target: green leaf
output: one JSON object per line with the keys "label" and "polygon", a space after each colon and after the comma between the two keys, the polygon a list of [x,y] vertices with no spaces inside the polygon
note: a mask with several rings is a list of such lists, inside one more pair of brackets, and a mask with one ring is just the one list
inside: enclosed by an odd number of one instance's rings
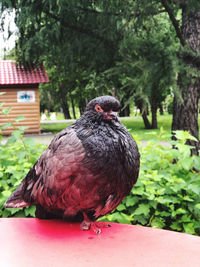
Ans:
{"label": "green leaf", "polygon": [[148,223],[148,218],[143,216],[144,215],[134,215],[134,224],[137,223],[139,223],[143,225],[147,225]]}
{"label": "green leaf", "polygon": [[6,129],[12,126],[12,124],[13,123],[9,122],[4,124],[1,126],[1,129],[5,130]]}
{"label": "green leaf", "polygon": [[7,146],[15,143],[16,141],[16,140],[15,136],[12,136],[12,135],[7,139],[6,146]]}
{"label": "green leaf", "polygon": [[185,200],[189,202],[193,202],[194,200],[194,199],[186,195],[186,196],[183,197],[183,200]]}
{"label": "green leaf", "polygon": [[188,187],[189,191],[190,190],[194,193],[200,195],[200,185],[198,185],[190,184]]}
{"label": "green leaf", "polygon": [[36,206],[29,206],[31,207],[26,207],[24,213],[25,211],[25,215],[28,216],[35,217]]}
{"label": "green leaf", "polygon": [[144,190],[143,187],[134,187],[133,190],[133,194],[136,195],[143,195],[144,194]]}
{"label": "green leaf", "polygon": [[158,210],[156,210],[155,215],[159,215],[161,217],[169,217],[171,213],[165,211],[161,211],[161,212]]}
{"label": "green leaf", "polygon": [[36,143],[34,139],[30,138],[24,138],[24,144],[27,146],[36,146]]}
{"label": "green leaf", "polygon": [[132,217],[125,214],[121,212],[116,212],[114,213],[109,215],[106,217],[110,220],[108,221],[116,221],[120,223],[130,224],[132,219]]}
{"label": "green leaf", "polygon": [[135,215],[139,215],[144,214],[142,215],[147,216],[149,214],[150,210],[149,204],[140,204],[137,209],[132,213]]}
{"label": "green leaf", "polygon": [[13,208],[9,210],[11,214],[12,215],[13,215],[18,212],[22,210],[22,208]]}
{"label": "green leaf", "polygon": [[126,210],[126,208],[124,204],[120,204],[119,206],[118,204],[117,210],[120,211]]}
{"label": "green leaf", "polygon": [[163,228],[165,226],[165,222],[163,218],[158,217],[154,217],[152,221],[151,222],[151,226],[155,228]]}
{"label": "green leaf", "polygon": [[15,118],[15,122],[17,122],[22,121],[26,119],[24,116],[18,116]]}
{"label": "green leaf", "polygon": [[191,220],[191,216],[187,214],[183,215],[181,218],[181,222],[190,222]]}
{"label": "green leaf", "polygon": [[200,203],[199,203],[195,205],[195,208],[200,209]]}
{"label": "green leaf", "polygon": [[180,225],[181,224],[177,222],[173,222],[170,226],[170,228],[174,230],[181,231],[182,229]]}
{"label": "green leaf", "polygon": [[194,223],[192,222],[188,223],[184,223],[183,226],[183,227],[186,233],[191,234],[195,234]]}
{"label": "green leaf", "polygon": [[200,170],[200,157],[195,156],[194,159],[193,167],[197,169],[198,170]]}
{"label": "green leaf", "polygon": [[30,127],[26,126],[17,126],[18,129],[23,132],[24,131],[28,129]]}
{"label": "green leaf", "polygon": [[137,197],[128,196],[125,200],[125,203],[127,207],[129,207],[133,206],[139,201]]}
{"label": "green leaf", "polygon": [[9,217],[10,213],[10,210],[6,209],[4,209],[2,213],[2,217],[5,218]]}
{"label": "green leaf", "polygon": [[176,216],[178,214],[185,214],[188,212],[186,210],[182,208],[179,208],[177,209],[172,212],[172,216]]}
{"label": "green leaf", "polygon": [[8,107],[10,108],[2,109],[2,113],[5,115],[8,115],[12,109],[12,107]]}
{"label": "green leaf", "polygon": [[187,131],[176,130],[174,133],[175,133],[176,138],[185,142],[187,141],[187,139],[193,140],[197,142],[199,141]]}
{"label": "green leaf", "polygon": [[15,130],[12,132],[12,136],[17,140],[21,137],[21,133],[22,134],[20,130]]}
{"label": "green leaf", "polygon": [[179,161],[182,166],[185,170],[189,170],[192,169],[193,165],[193,158],[189,157],[187,159],[183,159]]}

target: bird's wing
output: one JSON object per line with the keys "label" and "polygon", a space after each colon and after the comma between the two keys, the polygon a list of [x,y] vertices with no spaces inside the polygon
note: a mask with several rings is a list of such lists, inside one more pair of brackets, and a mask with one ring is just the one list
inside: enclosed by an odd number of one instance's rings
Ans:
{"label": "bird's wing", "polygon": [[75,131],[73,127],[69,127],[57,134],[49,146],[26,176],[23,182],[23,198],[29,203],[39,203],[40,205],[51,206],[56,200],[64,191],[72,181],[74,176],[79,170],[80,164],[83,160],[85,156],[85,152],[81,142],[77,136]]}

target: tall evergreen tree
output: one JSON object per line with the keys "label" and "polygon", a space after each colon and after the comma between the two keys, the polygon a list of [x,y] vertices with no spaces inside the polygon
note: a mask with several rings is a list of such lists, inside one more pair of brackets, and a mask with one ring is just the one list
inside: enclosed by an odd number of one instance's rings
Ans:
{"label": "tall evergreen tree", "polygon": [[[17,44],[17,53],[19,61],[33,63],[44,60],[57,68],[57,73],[63,73],[78,74],[74,78],[74,82],[85,75],[79,75],[78,68],[82,72],[100,74],[124,62],[124,67],[128,68],[122,73],[116,73],[116,79],[108,82],[115,87],[114,92],[123,97],[123,102],[127,102],[126,97],[130,97],[129,93],[138,95],[138,91],[141,91],[152,107],[152,125],[156,125],[155,111],[160,100],[156,98],[163,93],[162,88],[169,88],[170,84],[166,82],[170,67],[179,62],[179,73],[178,77],[179,93],[175,97],[172,130],[180,129],[187,130],[198,139],[198,120],[199,79],[200,21],[200,0],[158,0],[143,0],[117,0],[108,1],[98,0],[90,1],[86,0],[80,1],[62,0],[64,1],[48,0],[35,1],[29,0],[17,0],[13,1],[1,0],[1,9],[16,8],[16,22],[19,29],[19,40]],[[167,33],[161,34],[162,38],[147,38],[154,28],[155,35],[160,31],[160,24],[152,23],[162,13],[167,14],[171,27]],[[140,43],[149,47],[143,53],[139,48],[126,49],[131,46],[131,38],[135,36],[139,37]],[[173,31],[176,35],[174,44],[180,44],[176,54],[171,52],[171,45],[166,43]],[[127,90],[126,84],[127,80],[124,76],[128,77],[136,86],[124,94],[123,90]],[[193,152],[198,154],[199,141],[191,143],[195,146]],[[86,85],[90,79],[79,79]],[[126,47],[126,41],[130,44]],[[163,25],[163,32],[166,27]],[[80,103],[84,103],[82,98]],[[127,67],[130,62],[130,68]],[[139,62],[138,66],[134,65]]]}

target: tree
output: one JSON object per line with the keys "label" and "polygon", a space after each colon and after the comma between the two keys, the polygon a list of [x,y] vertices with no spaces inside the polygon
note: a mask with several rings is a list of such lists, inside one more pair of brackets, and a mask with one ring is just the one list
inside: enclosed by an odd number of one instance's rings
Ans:
{"label": "tree", "polygon": [[[174,72],[177,67],[178,76],[179,94],[175,91],[173,122],[172,130],[177,129],[189,130],[192,135],[198,138],[197,108],[199,96],[199,67],[200,63],[199,56],[199,18],[200,2],[196,0],[169,0],[145,0],[91,1],[69,1],[43,0],[34,2],[30,0],[24,1],[13,1],[1,0],[1,9],[16,8],[16,20],[19,31],[19,40],[17,46],[18,61],[35,63],[42,60],[55,67],[59,76],[59,69],[64,75],[63,80],[67,74],[75,74],[72,79],[65,79],[66,83],[72,82],[73,90],[66,86],[61,86],[60,91],[65,90],[63,100],[68,94],[73,96],[74,87],[80,93],[76,86],[78,83],[81,89],[91,83],[89,76],[94,73],[99,77],[108,70],[123,70],[112,74],[112,79],[106,76],[105,80],[109,86],[108,91],[120,97],[125,104],[129,104],[127,98],[135,99],[142,111],[143,118],[148,127],[156,127],[156,110],[169,90],[176,80]],[[79,104],[81,111],[85,103],[94,93],[87,95],[85,88],[83,92],[81,91]],[[151,105],[152,118],[151,124],[146,115],[147,105]],[[197,154],[199,142],[195,144]],[[137,42],[142,46],[137,48]]]}
{"label": "tree", "polygon": [[[188,144],[194,146],[194,149],[192,149],[192,153],[197,155],[200,148],[199,136],[198,121],[198,103],[200,95],[200,77],[199,73],[200,67],[200,55],[199,57],[200,49],[200,30],[200,2],[191,0],[187,1],[178,1],[177,3],[174,1],[161,0],[162,4],[168,13],[170,19],[176,31],[176,34],[178,38],[180,43],[180,47],[179,51],[178,56],[181,65],[179,73],[178,82],[180,92],[179,96],[175,95],[174,102],[173,117],[172,130],[186,130],[190,132],[197,140],[197,141],[188,140]],[[180,12],[181,10],[181,28],[176,18],[177,12]]]}
{"label": "tree", "polygon": [[[157,110],[175,85],[176,81],[176,70],[173,58],[176,54],[176,42],[174,41],[175,33],[171,28],[166,13],[159,13],[152,17],[148,17],[148,22],[144,21],[141,25],[145,28],[145,31],[138,31],[138,29],[135,25],[136,20],[134,17],[129,21],[128,26],[125,32],[123,40],[121,43],[120,50],[121,57],[114,67],[107,71],[108,75],[115,81],[117,76],[122,88],[121,93],[121,99],[125,99],[126,104],[127,104],[134,100],[135,104],[140,110],[146,129],[152,129],[157,128]],[[151,122],[148,117],[149,111],[148,113],[149,106],[150,108],[152,117]]]}
{"label": "tree", "polygon": [[[78,95],[78,104],[82,113],[86,103],[86,92],[82,92],[84,87],[90,81],[89,77],[85,80],[85,72],[88,76],[92,73],[96,72],[97,74],[112,66],[118,49],[118,43],[121,37],[120,30],[121,32],[119,21],[123,19],[114,11],[119,10],[123,11],[125,8],[121,2],[117,3],[114,0],[111,5],[98,1],[67,1],[45,0],[33,2],[33,1],[9,1],[4,0],[2,3],[2,9],[15,8],[16,12],[16,21],[19,31],[19,37],[16,48],[16,52],[19,62],[24,65],[37,63],[43,61],[46,67],[50,72],[51,87],[56,90],[56,94],[51,95],[57,102],[58,96],[66,118],[70,118],[67,105],[68,99],[73,100],[74,91],[78,83],[82,90]],[[87,99],[90,100],[91,95],[87,95]],[[54,73],[50,70],[54,69]],[[50,88],[50,95],[52,91]]]}

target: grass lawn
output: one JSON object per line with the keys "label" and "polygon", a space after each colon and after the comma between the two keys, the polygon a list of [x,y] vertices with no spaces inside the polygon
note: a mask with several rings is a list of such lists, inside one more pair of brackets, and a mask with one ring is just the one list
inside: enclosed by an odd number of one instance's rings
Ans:
{"label": "grass lawn", "polygon": [[51,123],[45,124],[41,123],[40,126],[41,126],[41,130],[49,132],[53,132],[51,133],[55,134],[59,132],[65,128],[73,123],[74,122],[69,122],[67,123]]}
{"label": "grass lawn", "polygon": [[166,140],[170,140],[171,126],[172,119],[172,115],[158,115],[158,129],[148,130],[144,128],[144,125],[142,117],[140,116],[128,118],[122,118],[120,119],[121,121],[132,134],[138,138],[136,139],[143,140],[159,140],[157,139]]}
{"label": "grass lawn", "polygon": [[[141,140],[164,140],[169,141],[170,139],[171,133],[171,129],[172,115],[164,114],[166,115],[158,115],[158,129],[148,130],[144,129],[144,124],[141,116],[128,117],[120,118],[121,121],[136,139]],[[55,134],[57,133],[71,124],[72,123],[51,123],[49,124],[41,124],[41,129],[47,131],[51,132]],[[200,124],[200,118],[199,120],[199,126]]]}
{"label": "grass lawn", "polygon": [[[126,127],[137,139],[142,140],[156,140],[161,139],[166,140],[170,140],[171,124],[172,119],[172,115],[158,115],[158,129],[152,130],[147,130],[144,128],[144,124],[141,116],[130,117],[120,118],[121,121]],[[53,133],[55,134],[57,133],[71,124],[72,123],[52,123],[48,124],[41,124],[42,131],[43,130],[48,131]]]}

